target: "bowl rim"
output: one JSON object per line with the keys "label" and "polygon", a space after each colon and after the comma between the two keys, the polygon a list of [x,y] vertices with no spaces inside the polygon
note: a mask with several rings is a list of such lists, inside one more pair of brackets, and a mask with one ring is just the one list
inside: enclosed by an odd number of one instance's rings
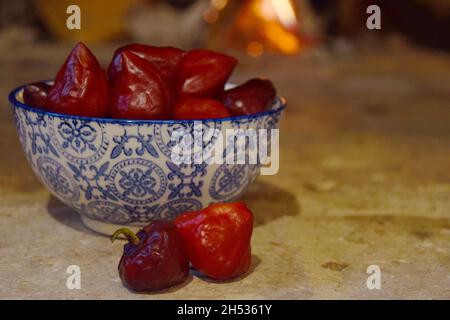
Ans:
{"label": "bowl rim", "polygon": [[[9,93],[8,98],[11,105],[15,108],[20,108],[26,111],[29,111],[45,115],[61,118],[73,119],[77,119],[81,121],[92,121],[115,124],[163,124],[186,123],[192,123],[193,121],[210,122],[217,122],[236,121],[249,120],[279,113],[285,109],[287,105],[287,101],[284,97],[278,96],[274,100],[279,104],[276,108],[249,115],[237,116],[222,118],[191,119],[178,120],[170,119],[149,120],[133,119],[128,119],[106,118],[83,116],[65,114],[47,111],[32,106],[21,102],[17,99],[17,95],[29,84],[24,84],[14,89]],[[44,81],[37,81],[48,83],[53,81],[46,80]]]}

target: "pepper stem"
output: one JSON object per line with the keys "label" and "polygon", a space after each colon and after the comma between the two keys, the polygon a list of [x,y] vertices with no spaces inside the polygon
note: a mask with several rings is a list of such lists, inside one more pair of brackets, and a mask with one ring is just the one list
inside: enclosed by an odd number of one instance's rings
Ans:
{"label": "pepper stem", "polygon": [[110,241],[113,242],[117,239],[120,234],[123,234],[131,244],[135,245],[135,246],[139,244],[140,240],[139,238],[134,232],[127,228],[121,228],[117,230],[111,235]]}

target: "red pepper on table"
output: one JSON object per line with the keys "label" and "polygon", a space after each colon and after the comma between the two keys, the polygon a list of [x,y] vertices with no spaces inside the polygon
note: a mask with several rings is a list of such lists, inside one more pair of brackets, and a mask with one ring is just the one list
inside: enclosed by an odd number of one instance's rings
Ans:
{"label": "red pepper on table", "polygon": [[98,117],[102,117],[106,115],[109,105],[109,86],[105,74],[94,55],[90,51],[83,43],[78,43],[73,49],[63,65],[57,73],[54,84],[49,91],[45,104],[47,110],[54,112],[73,115]]}
{"label": "red pepper on table", "polygon": [[228,110],[219,102],[215,100],[210,99],[192,98],[188,98],[182,99],[175,105],[173,112],[174,119],[195,119],[218,118],[222,118],[231,116]]}
{"label": "red pepper on table", "polygon": [[186,280],[189,273],[189,261],[182,240],[173,223],[166,221],[156,221],[151,223],[142,229],[136,235],[128,229],[124,228],[118,230],[110,237],[113,242],[121,233],[128,239],[128,243],[124,247],[124,251],[118,266],[119,274],[122,281],[128,288],[138,292],[160,290],[179,284]]}
{"label": "red pepper on table", "polygon": [[251,250],[250,243],[253,227],[253,214],[244,203],[239,202],[237,203],[223,203],[213,204],[203,210],[185,213],[176,218],[174,222],[180,234],[184,241],[189,258],[194,268],[211,278],[220,280],[231,279],[243,274],[249,269],[251,262]]}
{"label": "red pepper on table", "polygon": [[188,52],[183,59],[180,65],[180,71],[177,85],[180,97],[215,98],[223,89],[226,82],[230,76],[237,63],[236,59],[230,56],[208,50],[197,49]]}
{"label": "red pepper on table", "polygon": [[223,92],[219,99],[230,112],[234,116],[249,115],[258,113],[267,110],[269,104],[276,96],[276,91],[271,81],[263,79],[251,79],[241,85]]}
{"label": "red pepper on table", "polygon": [[112,80],[110,79],[112,84],[111,115],[116,118],[133,119],[162,119],[167,117],[169,113],[163,80],[156,69],[151,63],[128,51],[122,51],[113,62],[117,72]]}

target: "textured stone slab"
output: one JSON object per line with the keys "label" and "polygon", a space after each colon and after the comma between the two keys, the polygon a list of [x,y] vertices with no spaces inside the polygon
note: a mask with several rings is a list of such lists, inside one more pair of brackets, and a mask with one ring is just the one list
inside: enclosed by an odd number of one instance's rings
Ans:
{"label": "textured stone slab", "polygon": [[[122,245],[86,230],[75,213],[50,196],[33,175],[19,146],[6,100],[10,87],[32,80],[48,78],[55,72],[68,48],[33,47],[34,57],[29,57],[30,49],[17,50],[14,55],[4,51],[0,52],[2,64],[0,82],[0,149],[0,272],[2,276],[0,298],[114,298],[137,299],[195,298],[233,299],[274,298],[450,298],[450,107],[450,57],[417,50],[397,50],[344,57],[314,54],[296,58],[273,58],[265,60],[243,60],[234,80],[243,80],[255,74],[271,77],[289,101],[289,109],[282,124],[281,137],[281,169],[278,176],[260,178],[244,197],[257,216],[254,233],[252,273],[229,283],[217,284],[194,277],[181,287],[154,295],[134,295],[122,287],[116,269]],[[73,263],[81,267],[81,290],[66,290],[67,267]],[[381,290],[368,290],[366,268],[374,264],[382,268]],[[105,62],[110,56],[111,48],[93,48]]]}

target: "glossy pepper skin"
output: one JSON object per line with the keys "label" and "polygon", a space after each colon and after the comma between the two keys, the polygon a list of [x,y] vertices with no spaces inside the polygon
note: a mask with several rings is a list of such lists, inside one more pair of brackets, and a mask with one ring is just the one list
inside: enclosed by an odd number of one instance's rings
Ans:
{"label": "glossy pepper skin", "polygon": [[251,262],[251,248],[250,243],[253,227],[253,214],[244,203],[223,203],[213,204],[203,210],[185,213],[176,218],[174,222],[180,234],[184,241],[189,258],[193,266],[204,274],[211,278],[221,280],[231,279],[243,274],[249,269]]}
{"label": "glossy pepper skin", "polygon": [[171,107],[176,100],[176,91],[174,90],[179,71],[180,64],[186,52],[180,49],[172,47],[158,47],[139,44],[130,44],[117,49],[114,54],[113,59],[108,69],[108,78],[113,81],[120,72],[121,65],[115,63],[116,57],[118,57],[122,52],[127,51],[135,54],[141,58],[151,63],[159,73],[164,83],[164,88],[166,95],[167,104]]}
{"label": "glossy pepper skin", "polygon": [[215,100],[210,99],[192,98],[187,98],[179,101],[176,105],[173,111],[173,117],[178,120],[191,119],[189,120],[196,119],[221,118],[229,117],[231,116],[228,110],[219,102]]}
{"label": "glossy pepper skin", "polygon": [[44,82],[38,82],[27,85],[24,89],[23,94],[23,98],[25,103],[37,108],[46,109],[45,105],[49,90],[50,90],[51,86]]}
{"label": "glossy pepper skin", "polygon": [[251,79],[243,84],[229,90],[224,91],[221,95],[219,99],[230,112],[234,116],[238,116],[255,114],[267,110],[269,103],[276,98],[276,91],[271,81],[264,79]]}
{"label": "glossy pepper skin", "polygon": [[166,221],[154,221],[142,229],[136,234],[125,228],[117,230],[110,239],[113,241],[121,234],[125,235],[129,242],[124,246],[124,251],[118,266],[119,275],[124,285],[133,291],[140,292],[152,291],[165,289],[179,284],[185,281],[189,274],[189,261],[181,238],[172,222]]}
{"label": "glossy pepper skin", "polygon": [[196,49],[188,52],[183,59],[180,66],[180,71],[177,85],[180,98],[190,97],[205,98],[216,98],[223,90],[225,84],[237,64],[237,60],[230,56],[221,53],[200,49]]}
{"label": "glossy pepper skin", "polygon": [[112,95],[110,112],[112,117],[126,119],[164,119],[169,115],[163,81],[158,72],[152,64],[129,51],[122,51],[115,59],[113,63],[118,72],[112,82]]}
{"label": "glossy pepper skin", "polygon": [[[139,44],[131,44],[122,47],[116,50],[114,57],[118,56],[121,52],[126,51],[132,52],[141,58],[153,64],[153,66],[157,69],[164,81],[166,81],[170,84],[174,83],[178,75],[179,70],[179,66],[185,54],[185,51],[172,47],[158,47]],[[108,76],[113,79],[117,72],[120,72],[112,62],[108,69]]]}
{"label": "glossy pepper skin", "polygon": [[94,55],[90,51],[83,43],[78,43],[73,49],[60,69],[57,74],[53,85],[49,92],[45,103],[47,110],[58,113],[83,116],[102,117],[106,116],[109,105],[109,86],[105,74]]}

